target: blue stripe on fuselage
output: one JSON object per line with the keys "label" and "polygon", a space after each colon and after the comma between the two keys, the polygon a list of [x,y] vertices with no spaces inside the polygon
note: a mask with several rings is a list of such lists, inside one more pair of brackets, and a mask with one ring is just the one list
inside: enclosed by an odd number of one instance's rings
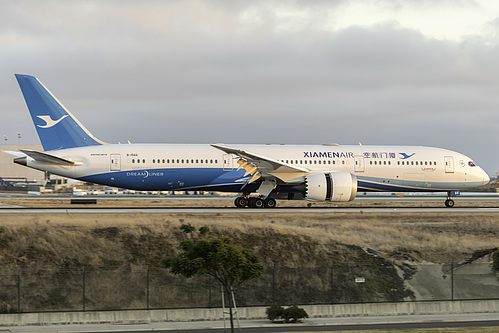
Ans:
{"label": "blue stripe on fuselage", "polygon": [[108,172],[100,174],[91,175],[79,178],[84,181],[103,184],[110,186],[138,190],[152,190],[159,191],[191,189],[208,190],[226,189],[238,192],[250,177],[244,178],[245,170],[224,171],[217,168],[172,168],[170,169],[148,169]]}

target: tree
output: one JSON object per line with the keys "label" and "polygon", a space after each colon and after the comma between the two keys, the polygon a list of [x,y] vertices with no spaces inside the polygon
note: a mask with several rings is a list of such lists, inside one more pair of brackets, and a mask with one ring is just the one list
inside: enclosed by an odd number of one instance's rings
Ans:
{"label": "tree", "polygon": [[219,281],[223,287],[225,292],[229,297],[229,309],[231,328],[234,333],[233,312],[234,307],[232,295],[238,286],[251,279],[259,277],[264,273],[264,268],[260,261],[259,257],[251,250],[234,244],[231,238],[224,236],[218,238],[210,235],[208,227],[203,227],[199,228],[197,237],[192,234],[196,231],[192,225],[188,224],[183,224],[179,229],[190,236],[188,239],[181,241],[180,246],[181,252],[175,257],[169,257],[162,259],[162,264],[174,274],[179,274],[188,278],[194,276],[207,275],[211,276]]}

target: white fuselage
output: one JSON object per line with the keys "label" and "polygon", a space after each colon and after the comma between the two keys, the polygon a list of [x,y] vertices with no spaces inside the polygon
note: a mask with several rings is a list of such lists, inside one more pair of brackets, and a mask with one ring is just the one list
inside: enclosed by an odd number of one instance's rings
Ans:
{"label": "white fuselage", "polygon": [[[71,178],[117,187],[140,190],[184,190],[191,189],[239,192],[241,187],[249,179],[244,170],[238,170],[237,157],[231,154],[225,154],[209,145],[139,144],[112,145],[110,144],[64,149],[47,153],[76,162],[75,166],[63,166],[37,161],[28,157],[26,166]],[[357,175],[359,191],[447,191],[473,188],[487,183],[490,179],[481,168],[475,165],[469,157],[453,151],[437,148],[406,146],[338,146],[316,145],[230,145],[234,147],[315,172],[345,172]]]}

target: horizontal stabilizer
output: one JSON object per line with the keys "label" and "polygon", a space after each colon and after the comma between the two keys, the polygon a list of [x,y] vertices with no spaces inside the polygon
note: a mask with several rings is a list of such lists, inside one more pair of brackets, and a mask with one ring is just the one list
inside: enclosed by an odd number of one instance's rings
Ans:
{"label": "horizontal stabilizer", "polygon": [[16,151],[1,151],[8,154],[13,155],[17,157],[26,157],[26,155],[27,154]]}
{"label": "horizontal stabilizer", "polygon": [[21,151],[30,157],[39,162],[41,162],[58,165],[65,166],[69,166],[80,165],[80,163],[73,162],[73,161],[55,156],[42,152],[35,151],[33,150],[21,149]]}

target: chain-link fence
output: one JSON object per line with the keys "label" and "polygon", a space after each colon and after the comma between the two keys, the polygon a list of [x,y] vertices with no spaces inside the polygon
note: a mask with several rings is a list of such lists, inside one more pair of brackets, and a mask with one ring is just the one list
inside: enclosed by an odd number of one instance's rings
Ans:
{"label": "chain-link fence", "polygon": [[[328,267],[302,268],[292,268],[277,264],[270,265],[262,277],[249,281],[236,291],[237,306],[266,306],[270,305],[355,303],[362,302],[391,302],[437,300],[490,299],[499,298],[499,279],[493,272],[488,262],[460,265],[446,264],[390,265],[332,265]],[[38,275],[22,274],[0,275],[0,312],[88,311],[99,310],[148,309],[173,308],[222,307],[221,288],[217,281],[207,276],[186,279],[181,276],[173,275],[163,268],[153,267],[129,268],[64,270]]]}

